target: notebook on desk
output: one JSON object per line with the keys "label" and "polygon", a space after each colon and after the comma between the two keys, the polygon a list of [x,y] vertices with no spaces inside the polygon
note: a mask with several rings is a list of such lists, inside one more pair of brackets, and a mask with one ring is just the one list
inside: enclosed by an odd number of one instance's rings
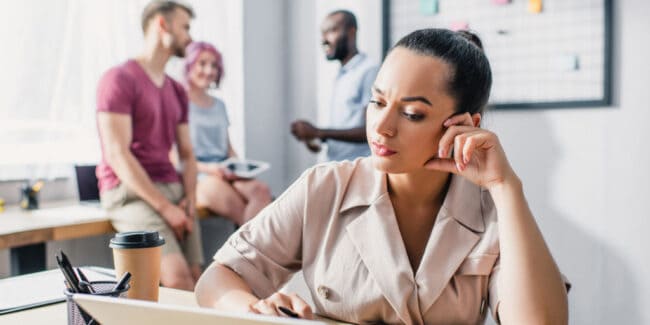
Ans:
{"label": "notebook on desk", "polygon": [[205,308],[180,306],[128,299],[78,294],[72,298],[96,320],[105,325],[122,324],[147,324],[168,325],[177,324],[192,324],[199,325],[203,324],[236,325],[263,325],[272,324],[317,325],[328,325],[328,322],[275,317],[251,314],[227,313]]}
{"label": "notebook on desk", "polygon": [[[59,268],[47,271],[34,273],[26,275],[12,277],[0,280],[0,315],[6,314],[29,309],[57,303],[65,301],[64,288],[64,277]],[[115,279],[114,270],[98,267],[81,267],[86,276],[92,281],[111,280]]]}

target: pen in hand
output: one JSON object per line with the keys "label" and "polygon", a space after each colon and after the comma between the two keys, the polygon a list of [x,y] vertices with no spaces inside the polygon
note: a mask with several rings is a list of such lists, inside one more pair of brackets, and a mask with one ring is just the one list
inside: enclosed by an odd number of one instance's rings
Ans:
{"label": "pen in hand", "polygon": [[296,313],[290,309],[283,306],[278,306],[278,309],[283,313],[288,316],[292,318],[300,318],[300,316]]}

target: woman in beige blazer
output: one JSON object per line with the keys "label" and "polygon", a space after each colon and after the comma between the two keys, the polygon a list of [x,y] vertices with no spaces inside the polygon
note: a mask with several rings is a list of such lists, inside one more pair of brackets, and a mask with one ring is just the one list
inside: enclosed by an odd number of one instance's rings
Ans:
{"label": "woman in beige blazer", "polygon": [[281,316],[280,306],[289,308],[304,318],[313,318],[312,309],[297,295],[276,292],[294,272],[302,270],[318,314],[352,323],[461,324],[482,324],[489,306],[495,319],[504,324],[566,324],[568,317],[566,290],[560,273],[525,201],[521,182],[509,164],[496,135],[479,127],[483,109],[487,102],[491,85],[491,71],[478,39],[473,34],[434,29],[412,32],[397,43],[384,62],[373,87],[373,97],[367,109],[367,135],[373,154],[368,158],[319,165],[306,171],[285,193],[232,236],[214,257],[215,261],[202,276],[196,288],[197,299],[201,305],[229,311],[243,311]]}

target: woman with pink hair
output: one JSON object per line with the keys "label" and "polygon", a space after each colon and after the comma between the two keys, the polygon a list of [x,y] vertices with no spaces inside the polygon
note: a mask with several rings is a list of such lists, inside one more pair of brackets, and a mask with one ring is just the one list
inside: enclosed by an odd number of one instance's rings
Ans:
{"label": "woman with pink hair", "polygon": [[198,164],[199,176],[197,187],[197,207],[206,208],[214,213],[228,218],[240,226],[252,218],[271,201],[271,195],[267,185],[257,180],[241,179],[222,167],[219,163],[228,158],[236,156],[229,139],[228,131],[229,121],[224,103],[219,99],[208,94],[208,90],[213,87],[218,87],[224,74],[222,55],[214,46],[206,42],[193,42],[187,47],[186,51],[184,75],[190,102],[189,107],[189,124],[192,143]]}

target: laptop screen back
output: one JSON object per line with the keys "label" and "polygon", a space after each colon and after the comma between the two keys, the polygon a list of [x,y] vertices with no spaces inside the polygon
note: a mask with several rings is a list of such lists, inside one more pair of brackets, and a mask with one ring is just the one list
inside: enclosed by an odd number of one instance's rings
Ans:
{"label": "laptop screen back", "polygon": [[324,321],[313,321],[300,319],[275,317],[251,314],[221,312],[211,309],[176,305],[131,299],[116,298],[94,295],[77,294],[73,296],[75,302],[88,312],[91,316],[102,324],[145,324],[168,325],[184,324],[203,325],[318,325],[333,325],[338,323],[328,323]]}
{"label": "laptop screen back", "polygon": [[77,186],[79,197],[80,202],[96,202],[100,199],[99,195],[98,182],[95,172],[96,166],[94,165],[75,165],[75,171],[77,182]]}

